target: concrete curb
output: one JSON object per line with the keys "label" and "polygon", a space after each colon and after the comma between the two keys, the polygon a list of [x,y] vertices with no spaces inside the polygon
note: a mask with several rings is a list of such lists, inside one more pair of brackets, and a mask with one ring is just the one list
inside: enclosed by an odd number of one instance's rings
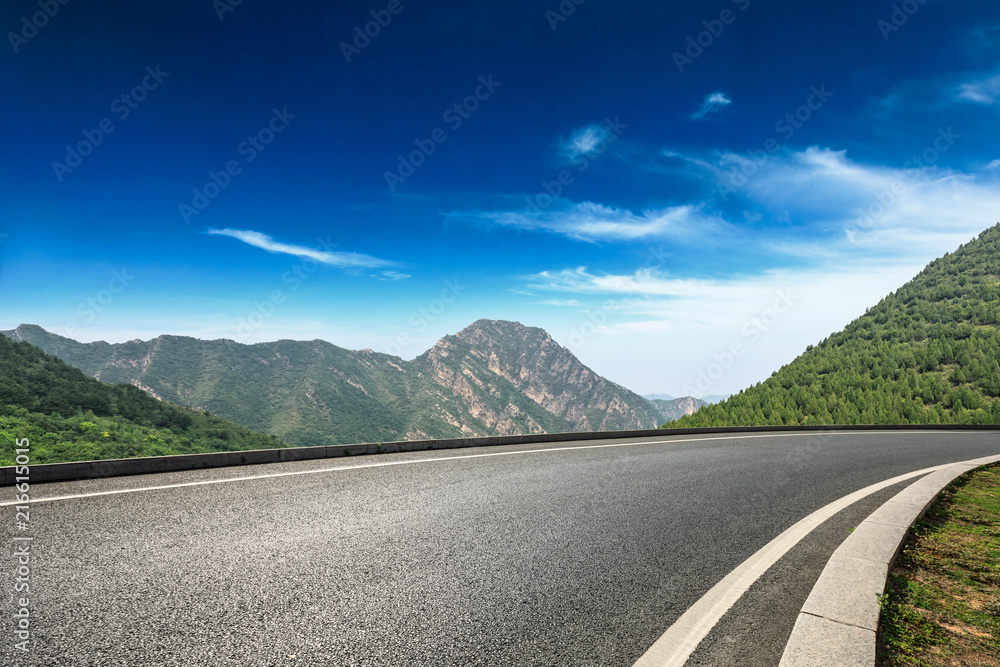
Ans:
{"label": "concrete curb", "polygon": [[[660,429],[497,436],[440,440],[405,441],[238,451],[63,463],[30,465],[30,482],[35,483],[181,471],[197,469],[374,454],[521,444],[553,443],[580,440],[608,440],[633,438],[736,433],[787,432],[936,430],[945,431],[971,430],[1000,432],[1000,425],[908,425],[859,426],[841,425],[730,427]],[[16,466],[0,467],[0,487],[15,484]]]}
{"label": "concrete curb", "polygon": [[1000,461],[999,455],[948,465],[914,482],[875,511],[851,533],[831,557],[802,608],[780,662],[780,667],[872,667],[876,660],[876,639],[880,610],[879,598],[884,592],[889,572],[910,527],[921,518],[943,489],[964,473],[982,466]]}

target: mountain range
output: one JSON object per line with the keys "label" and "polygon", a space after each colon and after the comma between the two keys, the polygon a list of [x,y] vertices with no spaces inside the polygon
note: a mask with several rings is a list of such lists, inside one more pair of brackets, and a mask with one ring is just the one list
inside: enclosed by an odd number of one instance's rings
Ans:
{"label": "mountain range", "polygon": [[[543,330],[508,321],[479,320],[411,361],[369,350],[350,351],[323,341],[281,341],[251,345],[167,335],[147,341],[81,343],[27,324],[1,334],[20,343],[1,347],[0,431],[6,439],[13,427],[23,432],[59,435],[50,460],[241,448],[252,446],[314,445],[528,433],[615,430],[672,426],[743,426],[776,424],[1000,423],[1000,228],[997,224],[967,244],[928,265],[919,275],[840,331],[819,342],[766,380],[712,405],[718,397],[644,398],[594,373]],[[94,382],[63,362],[102,382]]]}
{"label": "mountain range", "polygon": [[211,412],[254,430],[299,446],[509,434],[650,428],[698,409],[704,403],[690,398],[651,402],[593,372],[541,329],[506,321],[479,320],[455,335],[447,336],[413,361],[369,350],[351,351],[320,340],[275,342],[245,345],[226,340],[205,341],[189,337],[166,335],[147,341],[81,343],[27,324],[2,334],[32,344],[103,382],[132,384],[158,399]]}

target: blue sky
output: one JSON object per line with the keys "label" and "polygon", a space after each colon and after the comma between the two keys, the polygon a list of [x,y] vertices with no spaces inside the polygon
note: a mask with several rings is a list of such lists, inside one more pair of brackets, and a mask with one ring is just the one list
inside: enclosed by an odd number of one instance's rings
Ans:
{"label": "blue sky", "polygon": [[5,149],[0,169],[0,329],[28,322],[80,340],[122,341],[167,333],[250,341],[322,338],[347,348],[370,348],[410,358],[479,318],[511,319],[544,328],[596,371],[641,393],[728,394],[755,382],[854,318],[938,257],[1000,220],[1000,5],[976,0],[814,3],[753,0],[665,3],[534,0],[456,3],[405,0],[339,3],[206,0],[158,4],[10,0],[0,11],[0,78]]}

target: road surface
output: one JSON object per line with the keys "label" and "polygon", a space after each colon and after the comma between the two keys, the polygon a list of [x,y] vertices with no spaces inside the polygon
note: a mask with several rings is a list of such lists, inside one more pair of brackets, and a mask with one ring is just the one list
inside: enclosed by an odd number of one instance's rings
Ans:
{"label": "road surface", "polygon": [[[8,538],[30,535],[30,637],[26,653],[15,648],[16,560],[10,547],[2,564],[4,665],[400,665],[631,665],[704,593],[769,541],[808,514],[858,489],[918,469],[1000,453],[1000,433],[966,432],[838,432],[687,436],[421,452],[32,485],[29,530],[16,530],[13,487],[0,488],[0,521]],[[775,665],[798,611],[829,556],[854,526],[908,482],[877,492],[833,517],[796,546],[750,589],[702,642],[687,664]]]}

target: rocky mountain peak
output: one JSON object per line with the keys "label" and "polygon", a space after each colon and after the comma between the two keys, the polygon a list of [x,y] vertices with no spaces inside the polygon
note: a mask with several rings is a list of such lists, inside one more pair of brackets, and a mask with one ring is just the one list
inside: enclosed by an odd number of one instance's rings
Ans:
{"label": "rocky mountain peak", "polygon": [[37,335],[43,335],[46,333],[44,329],[38,325],[28,324],[21,324],[11,332],[10,337],[16,340],[28,340]]}
{"label": "rocky mountain peak", "polygon": [[555,345],[555,341],[551,337],[544,329],[527,326],[515,321],[479,319],[453,336],[458,339],[466,342],[477,348],[489,347],[501,342],[507,347],[515,346],[519,348],[526,347],[548,345]]}

